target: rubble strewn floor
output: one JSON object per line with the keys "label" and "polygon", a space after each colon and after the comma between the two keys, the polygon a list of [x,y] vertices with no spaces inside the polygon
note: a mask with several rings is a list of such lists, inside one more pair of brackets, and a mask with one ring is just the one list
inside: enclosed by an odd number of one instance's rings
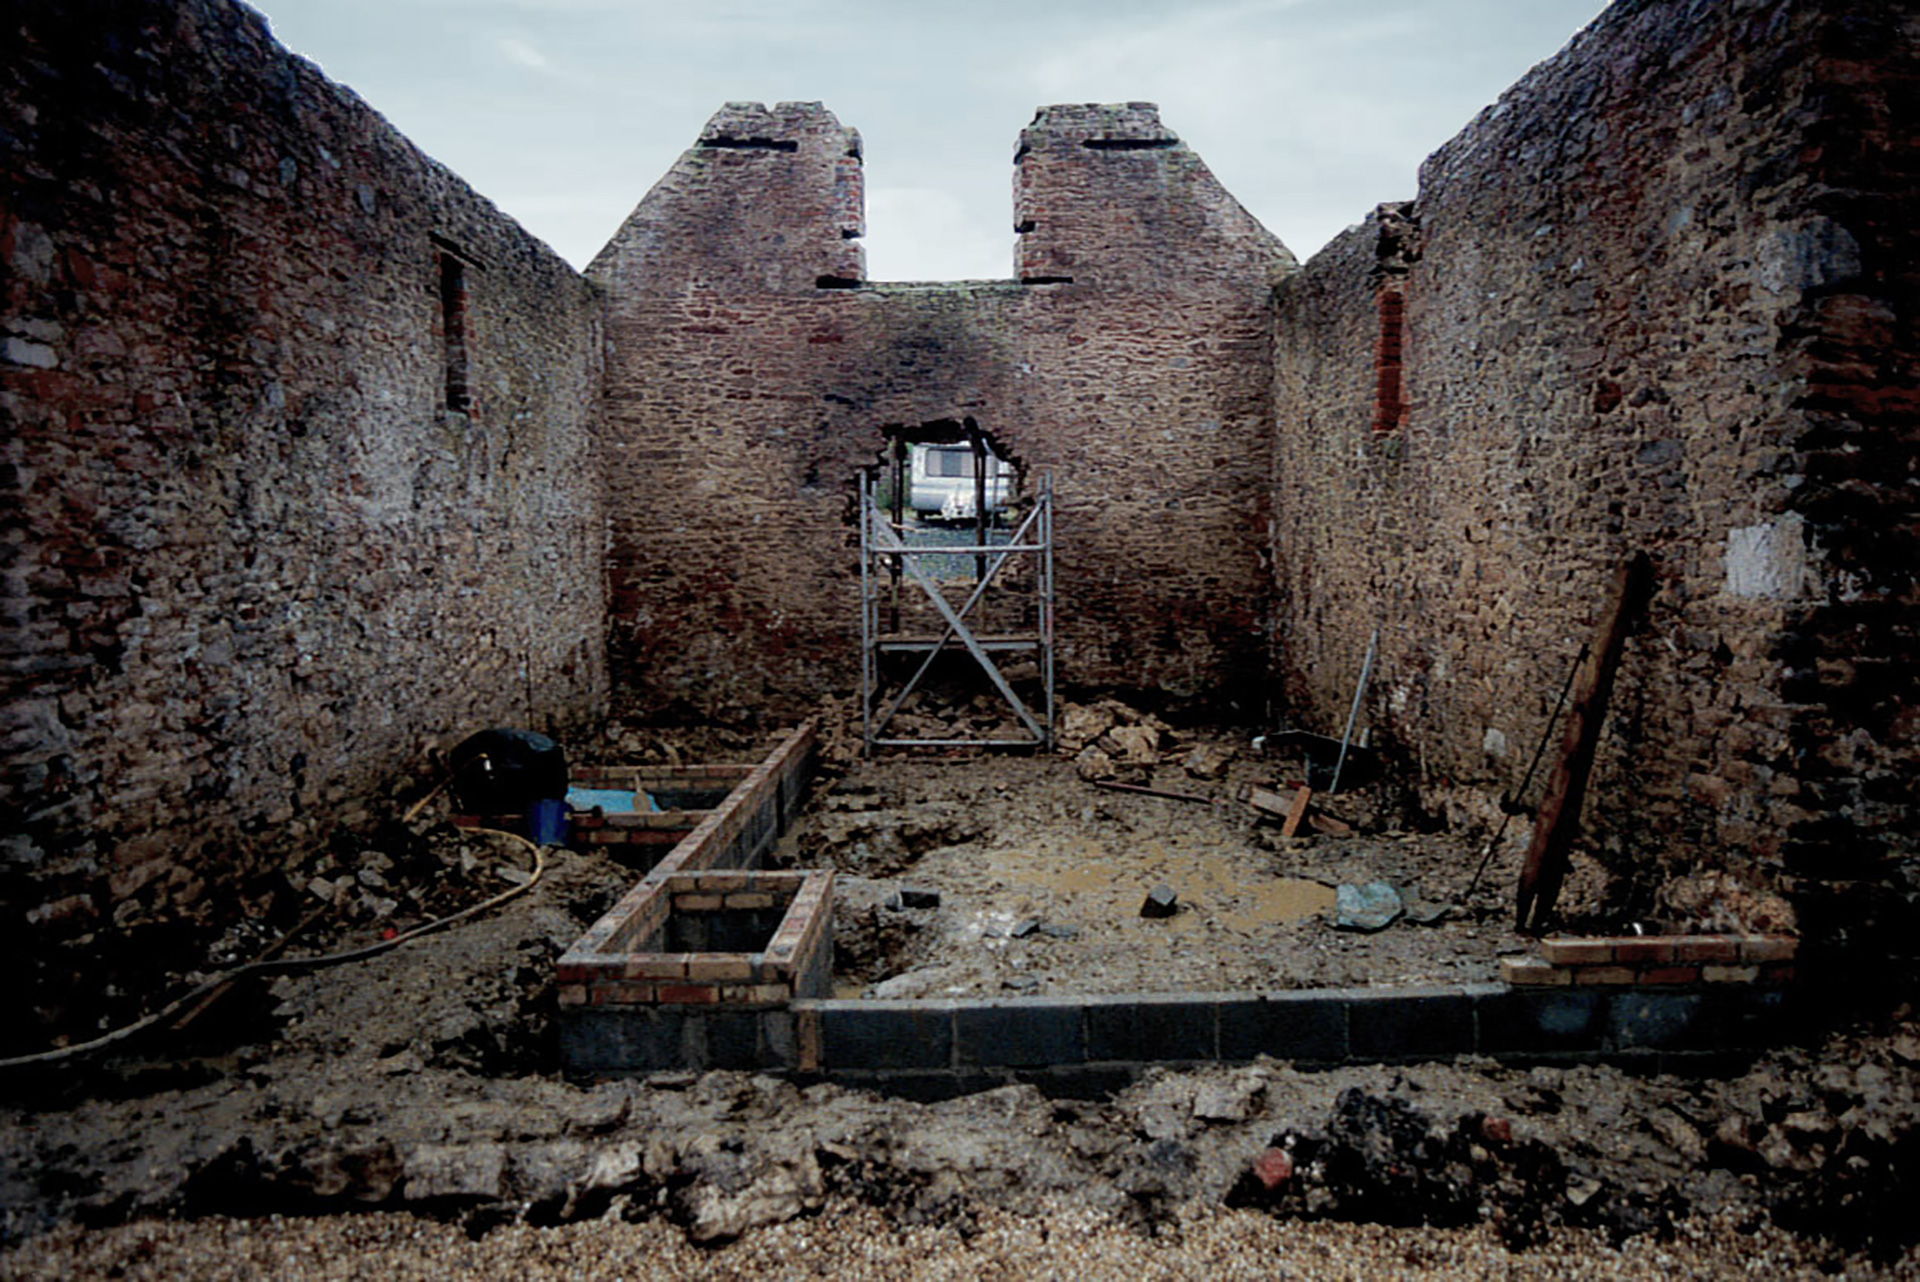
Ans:
{"label": "rubble strewn floor", "polygon": [[727,1278],[922,1279],[1138,1277],[1202,1277],[1227,1282],[1286,1278],[1367,1281],[1383,1277],[1642,1279],[1655,1276],[1818,1276],[1830,1258],[1816,1245],[1738,1212],[1684,1221],[1670,1237],[1638,1236],[1615,1244],[1602,1230],[1557,1229],[1524,1256],[1510,1253],[1491,1224],[1461,1229],[1278,1220],[1244,1210],[1184,1213],[1157,1234],[1144,1234],[1111,1217],[1068,1202],[1031,1217],[985,1208],[948,1223],[905,1225],[875,1206],[833,1198],[820,1214],[764,1227],[718,1249],[693,1244],[667,1219],[541,1227],[514,1223],[475,1239],[454,1225],[391,1214],[178,1222],[144,1221],[107,1231],[62,1230],[10,1254],[9,1269],[24,1277],[108,1276],[171,1282],[174,1278],[431,1279],[450,1277],[714,1279]]}
{"label": "rubble strewn floor", "polygon": [[[1459,903],[1480,852],[1470,842],[1448,834],[1396,831],[1280,838],[1280,826],[1231,798],[1238,780],[1210,785],[1224,797],[1213,805],[1097,789],[1059,757],[998,757],[954,763],[892,758],[857,763],[821,797],[795,834],[788,855],[803,865],[836,867],[841,995],[891,997],[1248,990],[1495,980],[1499,948],[1517,949],[1500,885],[1485,881],[1470,903]],[[1416,911],[1450,905],[1452,912],[1425,926],[1408,914],[1376,934],[1334,929],[1334,886],[1376,881],[1410,892]],[[1142,900],[1159,884],[1173,889],[1180,905],[1171,918],[1142,917]],[[889,908],[903,886],[940,892],[936,909]],[[1172,768],[1157,783],[1198,794],[1203,785]],[[1240,771],[1266,783],[1272,771],[1255,760]]]}
{"label": "rubble strewn floor", "polygon": [[[798,1238],[852,1225],[883,1265],[928,1241],[960,1270],[992,1261],[977,1235],[1003,1229],[1012,1251],[1049,1225],[1097,1224],[1100,1249],[1197,1268],[1184,1243],[1220,1242],[1255,1262],[1276,1243],[1311,1253],[1313,1234],[1276,1237],[1268,1221],[1423,1220],[1458,1228],[1404,1240],[1436,1269],[1457,1258],[1503,1259],[1505,1250],[1575,1250],[1624,1268],[1608,1241],[1657,1240],[1698,1213],[1783,1223],[1805,1238],[1793,1260],[1838,1260],[1870,1248],[1890,1260],[1907,1247],[1920,1150],[1920,1030],[1910,1021],[1809,1051],[1783,1050],[1728,1080],[1637,1078],[1603,1067],[1521,1069],[1469,1063],[1304,1072],[1273,1061],[1193,1072],[1155,1072],[1110,1099],[1054,1100],[1025,1085],[930,1105],[740,1073],[575,1085],[554,1071],[550,962],[631,875],[601,858],[561,853],[534,890],[491,915],[367,962],[276,980],[254,1000],[232,997],[225,1028],[149,1045],[114,1062],[10,1081],[0,1124],[0,1194],[9,1272],[90,1268],[117,1244],[150,1242],[157,1270],[192,1242],[245,1241],[234,1258],[258,1259],[299,1242],[389,1244],[411,1220],[339,1220],[294,1231],[283,1225],[131,1228],[99,1239],[59,1225],[108,1226],[154,1218],[399,1211],[480,1233],[496,1226],[639,1221],[618,1240],[686,1239],[715,1244],[746,1235],[735,1256],[700,1257],[688,1271],[795,1251]],[[578,1238],[513,1228],[497,1248],[564,1260]],[[1250,1179],[1257,1158],[1276,1145],[1291,1153],[1292,1173],[1273,1192]],[[1346,1229],[1347,1241],[1383,1241],[1365,1229]],[[418,1223],[423,1242],[445,1231]]]}
{"label": "rubble strewn floor", "polygon": [[[1280,1061],[1148,1074],[1110,1098],[1057,1100],[1022,1084],[933,1104],[828,1084],[731,1073],[578,1084],[556,1069],[552,961],[635,877],[603,854],[555,852],[541,881],[496,912],[370,960],[243,987],[189,1030],[135,1044],[117,1058],[0,1079],[0,1273],[51,1275],[428,1274],[466,1267],[530,1275],[644,1269],[657,1276],[1062,1274],[1137,1269],[1244,1276],[1377,1276],[1382,1270],[1591,1276],[1737,1272],[1763,1260],[1771,1271],[1920,1269],[1909,1209],[1920,1195],[1920,1030],[1908,1011],[1813,1049],[1785,1048],[1726,1078],[1637,1077],[1608,1067],[1516,1067],[1470,1062],[1303,1071]],[[893,760],[852,766],[825,790],[792,844],[857,872],[838,936],[863,988],[906,979],[1005,992],[1020,975],[1046,986],[1222,987],[1477,978],[1499,946],[1500,893],[1485,888],[1452,922],[1349,937],[1312,918],[1264,920],[1262,880],[1388,880],[1445,903],[1470,873],[1461,843],[1423,833],[1280,840],[1242,810],[1094,790],[1067,761],[990,757],[966,763]],[[405,882],[413,874],[483,894],[520,876],[513,846],[459,835],[379,859],[339,853],[318,889],[352,912],[299,949],[337,946],[441,899]],[[1186,910],[1167,920],[1138,918],[1143,881],[1176,884]],[[892,911],[883,893],[902,879],[942,890],[940,909]],[[1075,928],[1080,934],[987,935],[1010,917]]]}

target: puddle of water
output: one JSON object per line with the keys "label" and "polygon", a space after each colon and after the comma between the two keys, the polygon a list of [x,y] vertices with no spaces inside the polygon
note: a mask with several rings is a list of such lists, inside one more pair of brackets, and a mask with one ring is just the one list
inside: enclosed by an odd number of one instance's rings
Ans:
{"label": "puddle of water", "polygon": [[1207,919],[1229,930],[1250,931],[1332,912],[1337,894],[1332,886],[1308,879],[1274,877],[1265,870],[1259,857],[1246,852],[1178,850],[1151,841],[1121,852],[1108,851],[1091,842],[1073,842],[1053,851],[1003,850],[985,851],[980,874],[997,895],[1032,898],[1057,920],[1093,923],[1137,915],[1140,900],[1154,884],[1165,883],[1199,911],[1181,913],[1163,924],[1174,930],[1192,929]]}
{"label": "puddle of water", "polygon": [[1336,888],[1316,881],[1288,878],[1275,880],[1240,892],[1237,903],[1215,909],[1213,917],[1228,928],[1246,930],[1258,926],[1285,923],[1333,911],[1336,899]]}

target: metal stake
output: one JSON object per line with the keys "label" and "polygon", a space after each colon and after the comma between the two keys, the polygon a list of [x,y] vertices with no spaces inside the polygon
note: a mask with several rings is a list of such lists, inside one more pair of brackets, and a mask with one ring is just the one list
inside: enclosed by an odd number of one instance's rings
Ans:
{"label": "metal stake", "polygon": [[1373,631],[1361,674],[1350,710],[1329,794],[1337,795],[1354,728],[1375,657],[1381,630],[1377,626]]}

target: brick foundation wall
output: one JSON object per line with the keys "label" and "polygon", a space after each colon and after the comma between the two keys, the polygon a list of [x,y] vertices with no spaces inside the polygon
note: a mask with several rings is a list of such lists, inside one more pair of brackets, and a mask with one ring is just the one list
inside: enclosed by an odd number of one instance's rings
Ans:
{"label": "brick foundation wall", "polygon": [[589,430],[601,356],[597,299],[581,277],[349,93],[273,42],[260,15],[226,0],[13,7],[0,51],[5,196],[0,211],[0,391],[4,740],[0,779],[4,924],[76,934],[225,893],[390,790],[399,772],[422,769],[421,746],[500,721],[558,730],[596,716],[605,703],[601,500]]}
{"label": "brick foundation wall", "polygon": [[[858,682],[858,540],[853,521],[856,470],[879,462],[891,431],[971,419],[1022,469],[1054,468],[1058,487],[1059,658],[1062,683],[1150,690],[1188,699],[1246,699],[1264,673],[1265,443],[1270,362],[1269,285],[1292,261],[1144,106],[1044,109],[1021,138],[1019,269],[1027,281],[857,286],[858,139],[816,103],[727,107],[646,199],[588,272],[607,292],[609,362],[605,448],[612,470],[611,636],[616,674],[643,707],[739,716],[803,711],[822,693],[852,693]],[[754,147],[704,145],[741,136],[763,140]],[[1140,136],[1153,146],[1095,147]]]}
{"label": "brick foundation wall", "polygon": [[[1657,912],[1659,884],[1720,868],[1815,911],[1830,878],[1879,888],[1881,905],[1911,877],[1913,760],[1913,140],[1891,123],[1913,107],[1913,32],[1871,7],[1626,2],[1622,2],[1427,162],[1411,210],[1384,209],[1321,253],[1279,291],[1275,454],[1276,661],[1291,714],[1308,728],[1338,732],[1371,628],[1384,631],[1365,714],[1437,805],[1516,786],[1581,641],[1590,639],[1612,569],[1636,549],[1653,555],[1659,585],[1647,622],[1629,641],[1586,813],[1627,908]],[[1381,402],[1383,289],[1403,292],[1400,420]],[[1810,955],[1846,934],[1838,913],[1807,929]]]}

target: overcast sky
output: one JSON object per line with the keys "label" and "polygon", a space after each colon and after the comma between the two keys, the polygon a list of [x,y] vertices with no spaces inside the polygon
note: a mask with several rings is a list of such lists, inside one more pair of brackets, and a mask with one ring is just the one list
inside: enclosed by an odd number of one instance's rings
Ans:
{"label": "overcast sky", "polygon": [[1224,186],[1303,260],[1381,201],[1414,196],[1418,163],[1606,7],[1600,0],[948,0],[437,0],[263,0],[277,38],[356,90],[401,130],[577,266],[584,266],[725,100],[821,100],[865,139],[869,277],[878,280],[1004,278],[1012,270],[1011,160],[1018,133],[1042,103],[1157,101],[1164,122],[1201,155]]}

